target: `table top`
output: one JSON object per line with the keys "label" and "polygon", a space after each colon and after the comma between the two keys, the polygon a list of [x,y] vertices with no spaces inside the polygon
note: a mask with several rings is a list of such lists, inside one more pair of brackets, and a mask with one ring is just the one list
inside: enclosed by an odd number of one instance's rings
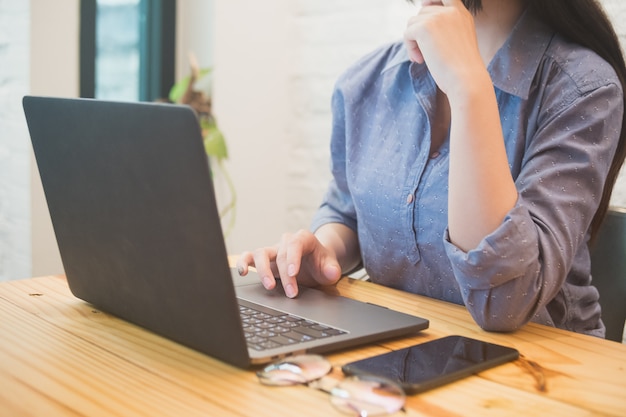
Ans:
{"label": "table top", "polygon": [[[256,416],[327,416],[342,415],[332,407],[326,393],[302,386],[276,388],[261,385],[252,370],[239,369],[187,348],[102,312],[71,295],[64,276],[49,276],[0,283],[0,416]],[[331,291],[430,319],[430,328],[416,335],[338,352],[327,356],[336,367],[351,361],[448,335],[457,334],[514,347],[522,354],[520,359],[430,391],[408,397],[405,411],[397,414],[411,416],[468,416],[509,415],[626,416],[626,345],[530,323],[518,332],[505,334],[483,332],[473,321],[464,307],[383,287],[370,283],[344,278]]]}

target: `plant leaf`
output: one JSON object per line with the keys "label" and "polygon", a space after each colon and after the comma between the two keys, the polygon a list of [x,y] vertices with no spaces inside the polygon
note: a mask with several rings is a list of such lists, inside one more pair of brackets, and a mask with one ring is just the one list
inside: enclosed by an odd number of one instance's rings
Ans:
{"label": "plant leaf", "polygon": [[[173,85],[173,86],[170,90],[168,98],[175,103],[179,103],[186,91],[191,79],[190,75],[183,78],[179,81]],[[210,73],[213,70],[210,68],[204,68],[199,71],[198,80]]]}
{"label": "plant leaf", "polygon": [[217,127],[214,122],[205,128],[203,128],[203,132],[205,132],[204,139],[204,145],[207,155],[213,156],[220,160],[228,158],[228,152],[224,136],[221,132]]}

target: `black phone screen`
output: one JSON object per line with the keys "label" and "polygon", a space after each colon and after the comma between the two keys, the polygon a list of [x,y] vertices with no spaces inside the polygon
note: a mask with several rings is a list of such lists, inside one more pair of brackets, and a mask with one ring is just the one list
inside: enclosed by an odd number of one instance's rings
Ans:
{"label": "black phone screen", "polygon": [[399,383],[408,394],[421,392],[518,358],[520,354],[516,349],[461,336],[449,336],[406,348],[365,359],[347,364],[342,367],[343,372],[348,375],[356,375],[365,374],[381,376]]}

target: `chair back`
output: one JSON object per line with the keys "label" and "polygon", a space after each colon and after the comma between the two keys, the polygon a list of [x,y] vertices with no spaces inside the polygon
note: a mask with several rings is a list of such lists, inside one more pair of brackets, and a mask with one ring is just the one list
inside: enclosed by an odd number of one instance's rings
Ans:
{"label": "chair back", "polygon": [[602,310],[602,319],[606,327],[606,339],[620,342],[623,340],[626,317],[626,208],[611,207],[599,231],[595,241],[590,248],[591,258],[592,284],[598,289],[600,296],[600,303]]}

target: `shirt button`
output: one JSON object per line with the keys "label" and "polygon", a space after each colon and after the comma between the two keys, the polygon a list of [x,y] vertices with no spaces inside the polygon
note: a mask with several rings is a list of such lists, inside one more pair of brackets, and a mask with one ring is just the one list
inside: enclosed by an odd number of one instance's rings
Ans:
{"label": "shirt button", "polygon": [[431,159],[437,158],[440,154],[438,151],[434,151],[436,152],[433,152],[430,156]]}
{"label": "shirt button", "polygon": [[406,200],[407,204],[411,204],[412,203],[414,198],[412,194],[410,194],[408,195]]}

